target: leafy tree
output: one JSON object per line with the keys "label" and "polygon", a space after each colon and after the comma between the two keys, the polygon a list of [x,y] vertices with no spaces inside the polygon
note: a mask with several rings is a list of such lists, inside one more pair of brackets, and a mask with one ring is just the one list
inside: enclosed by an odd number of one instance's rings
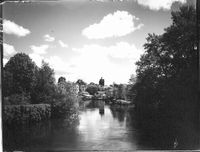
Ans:
{"label": "leafy tree", "polygon": [[32,93],[32,103],[51,103],[52,101],[52,95],[54,94],[55,90],[55,85],[54,70],[49,67],[48,63],[42,61],[42,65],[40,69],[39,67],[37,74],[36,73],[37,79],[37,83],[35,87],[33,92]]}
{"label": "leafy tree", "polygon": [[86,90],[89,94],[93,95],[98,92],[98,88],[99,89],[97,85],[93,84],[89,84],[86,89]]}
{"label": "leafy tree", "polygon": [[62,81],[60,81],[56,86],[56,92],[53,97],[52,108],[52,117],[55,118],[65,118],[74,119],[77,117],[78,111],[78,95],[76,89],[76,84],[68,82]]}
{"label": "leafy tree", "polygon": [[82,81],[84,80],[78,79],[76,83],[79,87],[79,92],[85,91],[86,82]]}
{"label": "leafy tree", "polygon": [[79,85],[86,85],[86,81],[85,83],[82,79],[78,79],[76,83]]}
{"label": "leafy tree", "polygon": [[62,82],[66,82],[66,78],[65,77],[61,77],[58,79],[58,83]]}
{"label": "leafy tree", "polygon": [[3,81],[3,86],[4,90],[3,95],[5,97],[15,94],[23,95],[26,94],[25,96],[29,96],[36,84],[36,76],[35,74],[37,70],[37,66],[35,64],[30,58],[29,56],[24,53],[17,53],[17,54],[10,58],[10,59],[5,66],[3,70],[4,74]]}
{"label": "leafy tree", "polygon": [[[195,9],[191,6],[182,6],[178,12],[172,12],[172,25],[168,27],[164,31],[163,35],[149,34],[147,38],[147,42],[144,44],[145,52],[137,63],[137,77],[136,82],[132,90],[136,91],[136,96],[137,104],[152,105],[161,105],[168,113],[172,113],[181,117],[188,118],[194,116],[194,112],[193,111],[196,105],[197,101],[198,79],[197,74],[198,76],[197,63],[197,56],[198,52],[196,48],[197,43],[196,34],[196,14]],[[184,113],[187,112],[187,115]]]}
{"label": "leafy tree", "polygon": [[136,82],[136,77],[133,73],[130,77],[129,82],[127,83],[131,84],[135,84]]}

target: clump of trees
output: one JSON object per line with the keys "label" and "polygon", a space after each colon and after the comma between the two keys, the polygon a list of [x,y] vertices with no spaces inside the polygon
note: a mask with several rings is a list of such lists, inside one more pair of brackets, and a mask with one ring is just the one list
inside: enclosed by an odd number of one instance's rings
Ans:
{"label": "clump of trees", "polygon": [[198,98],[198,71],[197,66],[198,64],[197,60],[198,56],[197,44],[196,27],[196,13],[195,9],[191,6],[182,6],[179,11],[173,12],[171,13],[172,17],[172,25],[164,29],[164,33],[160,35],[153,34],[149,34],[146,39],[147,41],[144,45],[145,51],[138,62],[136,63],[137,67],[137,72],[136,81],[132,89],[132,93],[135,94],[135,100],[138,107],[157,107],[161,108],[163,112],[183,120],[191,120],[198,117],[197,112],[193,109],[196,109]]}
{"label": "clump of trees", "polygon": [[56,94],[54,94],[52,105],[52,116],[53,118],[62,117],[66,117],[67,115],[67,118],[72,119],[77,118],[78,114],[78,93],[77,89],[76,84],[70,82],[66,82],[65,79],[61,79],[64,81],[59,81],[56,87]]}
{"label": "clump of trees", "polygon": [[41,67],[36,66],[36,65],[30,58],[27,54],[23,53],[18,53],[11,58],[7,63],[3,69],[3,91],[4,105],[18,105],[33,104],[37,104],[46,103],[51,105],[52,111],[52,117],[65,117],[76,113],[76,108],[77,92],[75,88],[75,84],[66,82],[64,77],[59,78],[59,82],[56,84],[55,82],[54,71],[47,63],[43,61]]}
{"label": "clump of trees", "polygon": [[55,86],[56,88],[54,74],[54,70],[49,67],[48,63],[47,63],[43,61],[42,60],[42,65],[40,69],[39,67],[37,71],[36,72],[36,84],[31,94],[31,103],[36,103],[34,104],[41,103],[52,103],[53,99],[53,95],[56,93]]}
{"label": "clump of trees", "polygon": [[3,69],[4,76],[3,79],[3,96],[5,99],[5,103],[3,104],[28,104],[47,103],[51,103],[52,96],[55,91],[55,85],[54,70],[49,67],[48,63],[42,62],[42,65],[40,69],[30,58],[27,54],[23,53],[17,53],[17,54],[10,58],[10,59]]}
{"label": "clump of trees", "polygon": [[86,91],[91,95],[95,95],[99,90],[99,86],[98,85],[94,83],[91,83],[87,85]]}
{"label": "clump of trees", "polygon": [[85,89],[86,85],[88,84],[81,79],[78,79],[76,82],[76,83],[79,87],[79,92],[81,92],[85,91]]}
{"label": "clump of trees", "polygon": [[6,97],[5,100],[5,104],[26,104],[31,103],[31,94],[36,86],[37,82],[37,79],[36,74],[38,70],[38,68],[34,62],[29,58],[29,56],[23,53],[19,53],[14,56],[10,58],[10,59],[7,63],[3,69],[3,96]]}
{"label": "clump of trees", "polygon": [[126,99],[127,93],[126,89],[126,85],[120,84],[115,84],[114,82],[113,87],[113,98],[116,99]]}

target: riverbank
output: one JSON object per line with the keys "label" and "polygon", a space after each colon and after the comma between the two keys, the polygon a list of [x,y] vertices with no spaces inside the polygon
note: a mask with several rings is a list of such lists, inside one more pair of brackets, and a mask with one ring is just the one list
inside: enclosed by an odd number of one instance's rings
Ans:
{"label": "riverbank", "polygon": [[51,117],[51,105],[47,104],[31,104],[29,105],[4,105],[3,108],[3,123],[10,124],[16,124],[31,123],[38,122],[44,120],[50,119]]}
{"label": "riverbank", "polygon": [[178,141],[178,149],[192,149],[194,146],[197,150],[198,143],[195,142],[198,135],[191,126],[185,126],[181,124],[172,125],[164,123],[159,124],[160,121],[153,120],[148,118],[143,119],[136,114],[135,108],[129,108],[129,106],[117,105],[109,106],[111,105],[105,105],[105,109],[103,114],[99,113],[100,103],[102,101],[88,101],[84,102],[85,106],[81,109],[79,109],[79,119],[75,123],[71,124],[64,120],[51,119],[46,121],[42,121],[33,124],[15,125],[5,128],[3,138],[5,142],[3,143],[5,150],[10,151],[36,151],[78,151],[85,150],[83,151],[96,150],[119,150],[123,151],[132,150],[160,150],[164,149],[173,150],[173,146],[174,138],[176,137]]}

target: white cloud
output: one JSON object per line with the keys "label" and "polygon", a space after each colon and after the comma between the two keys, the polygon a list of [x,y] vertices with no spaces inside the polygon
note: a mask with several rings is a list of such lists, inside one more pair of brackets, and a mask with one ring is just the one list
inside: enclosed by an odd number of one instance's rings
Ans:
{"label": "white cloud", "polygon": [[130,1],[138,2],[138,4],[142,5],[151,9],[152,10],[158,10],[162,9],[165,10],[169,10],[171,9],[171,5],[175,2],[185,3],[188,1],[186,0],[94,0],[92,1],[107,2],[111,2],[109,1],[115,2],[119,2],[117,1],[121,2]]}
{"label": "white cloud", "polygon": [[61,59],[60,57],[56,56],[45,57],[40,54],[35,53],[31,53],[30,55],[29,53],[30,58],[35,62],[38,67],[41,67],[42,64],[42,60],[50,64],[49,65],[49,66],[54,69],[54,70],[56,74],[56,78],[58,77],[59,73],[68,74],[70,70],[70,66]]}
{"label": "white cloud", "polygon": [[44,57],[39,54],[34,53],[30,53],[32,54],[29,54],[29,57],[35,62],[38,67],[41,67],[42,61],[43,59],[44,61]]}
{"label": "white cloud", "polygon": [[93,0],[91,1],[104,2],[117,2],[130,1],[134,1],[132,0]]}
{"label": "white cloud", "polygon": [[8,59],[7,58],[3,58],[3,66],[5,66],[8,61]]}
{"label": "white cloud", "polygon": [[49,63],[50,67],[54,69],[55,73],[56,82],[57,80],[58,82],[58,78],[62,76],[66,78],[67,81],[71,81],[73,82],[77,81],[80,77],[80,76],[76,70],[76,68],[71,66],[70,63],[66,62],[64,61],[66,60],[62,60],[59,56],[52,56],[50,57],[45,59],[44,61]]}
{"label": "white cloud", "polygon": [[82,48],[76,49],[78,48],[73,48],[74,51],[85,54],[86,53],[102,56],[110,56],[114,58],[123,59],[138,59],[140,56],[141,50],[137,49],[135,45],[134,44],[130,44],[126,42],[119,42],[114,45],[106,47],[104,46],[94,44],[88,45],[84,45],[84,47]]}
{"label": "white cloud", "polygon": [[149,8],[153,10],[161,10],[159,9],[169,10],[171,9],[171,5],[175,2],[186,3],[186,0],[136,0],[138,3],[139,4]]}
{"label": "white cloud", "polygon": [[62,60],[60,57],[56,56],[48,56],[50,57],[43,56],[47,53],[46,51],[49,47],[49,45],[43,45],[37,46],[31,45],[30,47],[33,52],[29,54],[30,58],[35,62],[38,67],[41,67],[42,63],[42,59],[43,60],[48,63],[49,63],[50,67],[54,69],[57,73],[66,73],[68,72],[66,67],[68,67],[68,65],[63,61]]}
{"label": "white cloud", "polygon": [[130,77],[130,75],[134,73],[136,69],[134,62],[138,60],[143,51],[138,49],[134,44],[130,44],[126,42],[120,42],[108,47],[95,44],[87,45],[82,46],[84,47],[78,48],[72,48],[78,55],[66,61],[62,57],[58,56],[54,56],[44,57],[40,54],[33,53],[29,55],[36,63],[40,68],[42,60],[49,63],[50,67],[54,69],[56,80],[61,76],[65,76],[67,80],[72,81],[76,81],[80,78],[87,82],[93,82],[98,83],[100,77],[105,78],[106,84],[110,84],[114,81],[117,83],[127,83]]}
{"label": "white cloud", "polygon": [[9,20],[4,19],[3,22],[3,32],[7,34],[13,34],[19,37],[22,37],[27,35],[30,34],[30,31],[27,29],[19,25],[18,25],[15,23]]}
{"label": "white cloud", "polygon": [[47,52],[46,51],[49,47],[49,45],[46,45],[44,44],[39,46],[31,45],[30,47],[33,52],[30,54],[29,55],[31,59],[35,62],[38,67],[41,67],[42,61],[42,60],[46,60],[45,59],[42,55],[46,54]]}
{"label": "white cloud", "polygon": [[48,34],[47,34],[45,35],[44,36],[44,40],[48,42],[52,42],[56,39]]}
{"label": "white cloud", "polygon": [[134,20],[138,20],[140,19],[132,15],[125,11],[117,11],[112,14],[109,14],[107,15],[98,23],[93,24],[86,28],[82,30],[82,34],[88,38],[91,39],[100,39],[112,37],[117,37],[124,36],[136,30],[141,28],[143,25],[144,24],[140,24],[136,26]]}
{"label": "white cloud", "polygon": [[61,40],[60,40],[57,42],[61,45],[60,46],[64,48],[68,48],[68,45],[66,44]]}
{"label": "white cloud", "polygon": [[4,43],[3,42],[3,46],[4,56],[8,56],[12,55],[16,53],[16,51],[14,47],[14,46]]}
{"label": "white cloud", "polygon": [[109,47],[108,49],[109,55],[113,57],[113,58],[128,59],[137,59],[135,60],[139,59],[141,51],[142,50],[137,49],[135,45],[134,44],[130,45],[129,43],[125,42],[120,42],[118,43],[114,46]]}
{"label": "white cloud", "polygon": [[50,56],[50,57],[45,59],[45,62],[48,62],[51,67],[57,72],[62,73],[69,72],[65,70],[67,70],[67,65],[68,67],[67,63],[66,63],[58,56]]}
{"label": "white cloud", "polygon": [[32,45],[30,47],[33,52],[33,53],[38,54],[46,54],[47,52],[46,51],[49,47],[49,45],[44,45],[46,44],[38,46]]}
{"label": "white cloud", "polygon": [[[136,48],[134,44],[130,45],[129,43],[125,42],[120,42],[115,45],[107,47],[102,46],[93,44],[94,45],[86,45],[81,48],[73,48],[73,50],[80,53],[80,56],[78,56],[70,61],[71,63],[75,64],[75,67],[74,67],[72,72],[78,75],[76,76],[83,79],[87,82],[91,82],[92,81],[98,83],[98,81],[101,76],[105,78],[107,84],[111,84],[114,81],[118,83],[127,83],[129,79],[131,74],[133,74],[136,68],[137,67],[133,64],[139,59],[139,57],[144,52]],[[128,63],[120,63],[120,60],[118,65],[111,61],[110,56],[113,58],[125,61],[128,61]]]}

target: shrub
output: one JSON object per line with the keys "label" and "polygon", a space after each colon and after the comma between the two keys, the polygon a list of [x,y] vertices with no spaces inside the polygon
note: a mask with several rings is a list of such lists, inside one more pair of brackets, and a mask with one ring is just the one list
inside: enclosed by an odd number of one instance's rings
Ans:
{"label": "shrub", "polygon": [[88,85],[87,89],[85,90],[91,95],[95,95],[98,91],[98,86],[96,85]]}
{"label": "shrub", "polygon": [[18,124],[32,122],[37,122],[43,120],[49,119],[51,116],[51,106],[48,104],[31,104],[29,105],[5,105],[3,108],[3,122],[7,124]]}
{"label": "shrub", "polygon": [[76,89],[77,91],[76,85],[72,83],[68,82],[59,82],[56,88],[56,94],[54,95],[54,99],[52,105],[52,117],[55,118],[69,118],[77,116],[78,112],[78,95]]}

